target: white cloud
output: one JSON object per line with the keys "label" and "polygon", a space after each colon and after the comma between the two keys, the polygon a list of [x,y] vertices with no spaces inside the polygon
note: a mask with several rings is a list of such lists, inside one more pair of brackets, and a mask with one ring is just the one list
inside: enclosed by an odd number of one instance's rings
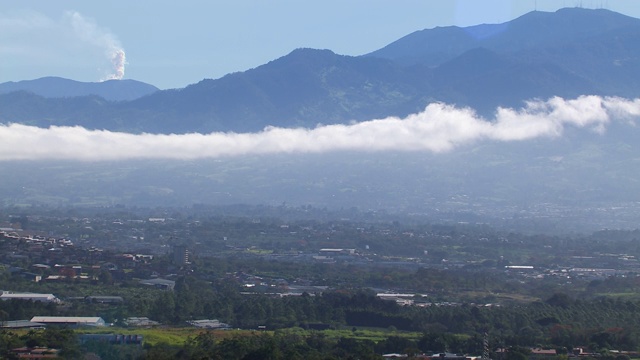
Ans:
{"label": "white cloud", "polygon": [[496,112],[496,117],[490,121],[477,116],[473,110],[439,103],[429,104],[423,112],[402,119],[393,117],[345,125],[320,126],[313,129],[290,129],[270,127],[258,133],[164,134],[135,134],[88,130],[81,127],[53,127],[46,129],[17,124],[0,125],[0,160],[31,159],[67,159],[93,161],[128,159],[150,159],[154,158],[183,159],[212,158],[258,154],[289,153],[319,153],[335,151],[425,151],[437,153],[451,151],[458,147],[481,141],[521,141],[542,137],[560,137],[566,127],[575,127],[603,133],[610,122],[615,119],[632,122],[640,116],[640,99],[630,100],[619,98],[591,96],[583,96],[569,101],[558,97],[543,101],[530,101],[522,109],[499,108]]}

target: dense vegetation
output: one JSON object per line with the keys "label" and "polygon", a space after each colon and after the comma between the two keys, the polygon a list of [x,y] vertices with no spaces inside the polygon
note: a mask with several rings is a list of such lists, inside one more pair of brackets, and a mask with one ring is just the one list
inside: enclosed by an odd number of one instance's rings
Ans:
{"label": "dense vegetation", "polygon": [[[0,309],[6,321],[36,315],[58,315],[65,312],[80,315],[99,314],[110,320],[127,314],[145,315],[168,324],[182,325],[185,320],[197,318],[216,318],[231,323],[235,327],[256,329],[263,324],[268,329],[312,329],[318,324],[328,324],[333,328],[371,328],[394,329],[386,338],[377,342],[358,342],[358,346],[373,354],[383,349],[390,351],[405,351],[390,343],[401,342],[402,346],[424,352],[449,352],[481,354],[483,334],[488,331],[493,348],[520,346],[542,346],[556,348],[569,348],[587,346],[595,351],[614,349],[623,350],[636,350],[639,346],[640,301],[628,301],[617,299],[578,300],[561,293],[555,294],[547,300],[508,306],[484,306],[472,304],[440,304],[425,302],[423,307],[405,307],[378,298],[369,290],[336,290],[313,296],[306,294],[296,297],[275,298],[265,295],[244,296],[225,282],[212,286],[189,277],[179,279],[175,292],[157,292],[146,300],[133,298],[121,309],[115,310],[92,304],[75,305],[69,310],[58,310],[51,305],[15,300],[0,302]],[[304,351],[324,351],[342,346],[347,339],[317,344],[320,333],[310,331],[297,334],[294,340],[281,338],[288,332],[252,337],[241,336],[222,341],[216,350],[243,345],[234,351],[247,353],[265,346],[277,346],[283,354],[294,350],[288,347],[297,344],[307,350],[295,349],[305,356],[311,356]],[[397,339],[394,331],[423,333],[419,339],[412,341]],[[204,338],[187,341],[183,348],[174,345],[174,351],[187,351]],[[162,345],[156,344],[149,351],[148,355],[158,351],[166,352]],[[321,349],[311,347],[308,342],[315,342]],[[6,341],[7,346],[15,346],[16,342]]]}

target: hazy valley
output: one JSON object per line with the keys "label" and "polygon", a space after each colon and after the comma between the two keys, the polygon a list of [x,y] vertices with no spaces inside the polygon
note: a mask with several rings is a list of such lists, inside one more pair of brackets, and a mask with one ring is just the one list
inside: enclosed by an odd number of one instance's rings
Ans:
{"label": "hazy valley", "polygon": [[54,76],[0,84],[0,289],[0,359],[43,354],[64,358],[141,359],[344,359],[421,358],[461,360],[589,359],[624,360],[640,358],[639,238],[640,200],[640,20],[603,9],[570,8],[551,13],[534,11],[506,23],[418,30],[366,55],[345,56],[326,49],[300,48],[257,67],[173,90],[123,78],[126,54],[115,39],[71,12],[72,19],[106,39],[114,73],[101,82],[79,82]]}

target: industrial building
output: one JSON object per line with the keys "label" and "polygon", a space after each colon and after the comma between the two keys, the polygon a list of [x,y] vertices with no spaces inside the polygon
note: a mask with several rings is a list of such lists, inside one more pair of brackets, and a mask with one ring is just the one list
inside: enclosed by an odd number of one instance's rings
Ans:
{"label": "industrial building", "polygon": [[75,327],[80,326],[106,326],[105,321],[100,317],[73,317],[51,316],[36,316],[31,319],[31,323],[32,322],[40,323],[48,325],[63,325]]}
{"label": "industrial building", "polygon": [[21,300],[27,300],[43,302],[51,302],[58,303],[61,301],[57,297],[52,294],[28,293],[19,293],[3,292],[0,296],[0,300],[10,300],[14,299]]}

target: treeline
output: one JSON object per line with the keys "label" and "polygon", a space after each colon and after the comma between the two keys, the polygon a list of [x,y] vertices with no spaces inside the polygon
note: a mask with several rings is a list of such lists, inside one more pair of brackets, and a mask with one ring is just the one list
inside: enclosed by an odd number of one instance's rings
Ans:
{"label": "treeline", "polygon": [[[63,306],[30,301],[12,300],[0,302],[0,321],[27,320],[36,315],[100,316],[108,322],[117,322],[130,316],[146,316],[163,324],[184,325],[186,321],[196,319],[217,319],[238,328],[253,329],[263,326],[272,330],[295,327],[306,329],[367,327],[388,328],[434,334],[462,334],[476,339],[487,330],[499,346],[528,346],[543,345],[567,347],[580,346],[591,346],[596,349],[636,350],[640,345],[640,301],[611,298],[583,299],[562,293],[553,294],[544,301],[500,306],[486,306],[463,302],[446,306],[429,297],[417,297],[413,300],[424,305],[404,307],[376,297],[374,291],[348,288],[298,296],[278,297],[267,294],[241,294],[244,288],[230,278],[209,282],[190,276],[182,276],[177,280],[174,292],[116,286],[110,288],[125,298],[125,304],[109,305],[75,301]],[[412,275],[418,285],[435,287],[461,281],[457,286],[465,285],[461,274],[423,269]],[[620,277],[591,283],[593,287],[617,288],[626,284]],[[445,348],[451,351],[460,347],[447,343]],[[484,281],[486,274],[477,279],[465,281]],[[489,285],[494,283],[491,279],[486,279]]]}
{"label": "treeline", "polygon": [[[377,350],[376,345],[373,341],[348,338],[331,339],[320,333],[305,335],[286,333],[242,335],[224,339],[218,342],[210,332],[204,332],[194,338],[190,339],[181,347],[161,345],[148,348],[144,358],[149,360],[180,359],[240,359],[247,360],[278,359],[307,360],[354,359],[382,359],[381,352]],[[410,342],[412,346],[415,342]],[[399,351],[407,350],[404,348]],[[415,348],[406,348],[410,350]]]}
{"label": "treeline", "polygon": [[[482,353],[482,340],[487,332],[493,349],[538,346],[568,350],[575,347],[587,347],[593,351],[620,350],[637,350],[640,346],[640,302],[614,299],[578,300],[560,292],[545,300],[527,304],[489,307],[471,304],[443,305],[423,302],[424,307],[398,305],[394,302],[380,299],[370,290],[336,290],[314,295],[306,294],[281,298],[264,295],[244,295],[230,282],[208,283],[184,276],[178,281],[174,292],[158,292],[156,298],[148,297],[110,308],[124,316],[136,306],[136,316],[146,316],[166,324],[185,325],[186,320],[208,318],[215,318],[239,328],[254,329],[264,326],[269,330],[275,331],[275,335],[240,336],[218,341],[205,338],[190,339],[183,347],[152,347],[145,352],[147,358],[188,358],[197,351],[206,351],[210,358],[262,358],[266,351],[274,358],[342,358],[346,354],[356,353],[359,358],[375,358],[376,354],[387,352],[448,352],[478,354]],[[369,327],[384,328],[394,335],[375,343],[351,339],[330,339],[322,337],[322,332],[310,331],[323,327],[358,330]],[[58,314],[50,305],[28,301],[0,301],[0,312],[4,321],[19,316],[26,318],[32,315]],[[49,346],[54,336],[36,336],[33,331],[28,339],[4,331],[2,340],[5,348],[33,345]],[[423,333],[422,337],[414,341],[395,336],[395,330]],[[95,351],[111,351],[109,347],[101,350],[98,345]],[[73,314],[73,309],[66,309],[64,314]],[[87,304],[86,312],[90,311],[92,304]],[[297,333],[286,329],[299,329]]]}
{"label": "treeline", "polygon": [[302,332],[294,331],[277,331],[273,333],[256,333],[249,335],[240,335],[227,338],[218,341],[211,332],[204,332],[193,338],[188,339],[183,346],[175,347],[164,345],[149,347],[145,355],[145,359],[216,359],[294,359],[324,360],[339,359],[382,359],[382,354],[397,353],[412,355],[431,352],[435,348],[440,349],[446,343],[456,344],[460,352],[478,354],[482,354],[482,339],[475,337],[448,335],[424,334],[421,338],[413,339],[397,335],[391,335],[376,342],[372,340],[353,337],[330,337],[321,332]]}
{"label": "treeline", "polygon": [[61,358],[70,359],[81,358],[82,352],[77,336],[74,331],[69,329],[49,328],[42,330],[31,330],[25,333],[20,334],[4,329],[0,330],[0,359],[18,359],[19,357],[13,350],[18,348],[25,347],[31,348],[40,347],[61,350],[58,354]]}
{"label": "treeline", "polygon": [[[282,331],[268,332],[237,333],[229,336],[218,337],[213,331],[203,331],[193,337],[187,338],[183,344],[175,345],[164,343],[140,346],[130,345],[116,345],[98,340],[79,342],[79,335],[68,329],[50,328],[43,330],[32,330],[20,335],[10,331],[0,330],[0,357],[4,359],[13,359],[18,357],[13,350],[22,347],[43,347],[60,350],[59,354],[62,358],[75,359],[86,358],[85,354],[94,354],[104,360],[135,359],[151,359],[155,360],[172,359],[246,359],[319,359],[382,359],[381,354],[394,353],[415,354],[441,352],[447,351],[468,354],[482,354],[483,338],[479,335],[472,336],[464,335],[425,333],[420,337],[412,338],[394,334],[375,341],[364,338],[358,338],[355,329],[353,338],[349,336],[331,337],[322,332],[291,329]],[[529,352],[528,347],[516,346],[508,346],[506,353],[498,354],[492,351],[492,356],[505,360],[525,360]],[[603,360],[629,360],[626,356],[615,356],[615,353],[602,350],[597,357]],[[555,347],[559,355],[556,359],[565,359],[571,348]],[[607,337],[599,333],[594,339],[599,340]],[[494,351],[500,344],[491,343]]]}
{"label": "treeline", "polygon": [[[0,330],[0,359],[18,359],[14,349],[25,347],[31,348],[42,347],[59,350],[58,356],[67,359],[82,359],[89,353],[97,355],[103,360],[136,359],[144,360],[181,359],[247,359],[310,359],[382,359],[381,354],[392,352],[414,354],[421,353],[435,343],[442,342],[443,337],[424,336],[416,340],[394,335],[385,338],[377,342],[353,337],[330,337],[320,332],[286,331],[241,333],[220,339],[215,336],[213,332],[204,331],[194,337],[190,337],[181,345],[171,345],[162,343],[140,347],[133,345],[114,345],[104,341],[96,340],[81,342],[78,335],[69,329],[50,328],[43,330],[32,330],[20,335],[10,331]],[[465,343],[467,339],[459,338],[456,343]]]}
{"label": "treeline", "polygon": [[[421,337],[414,339],[396,335],[390,335],[378,341],[354,337],[330,337],[321,332],[277,331],[273,333],[267,332],[257,332],[250,334],[239,334],[219,339],[211,332],[205,331],[194,337],[188,338],[183,345],[170,345],[163,343],[145,347],[143,352],[137,354],[139,359],[161,360],[166,359],[242,359],[246,360],[259,359],[327,359],[382,359],[382,354],[395,353],[406,354],[410,356],[424,353],[428,354],[447,351],[458,353],[480,355],[483,349],[481,336],[424,333]],[[105,360],[132,359],[132,351],[127,353],[110,347],[98,344],[85,344],[84,349],[93,351]],[[490,356],[504,360],[526,360],[531,351],[529,347],[517,346],[508,346],[505,353],[496,353],[495,343]],[[603,360],[629,360],[628,356],[603,349],[596,353],[597,358]],[[555,360],[567,359],[567,354],[573,349],[564,347],[555,347],[558,355]],[[593,360],[593,356],[584,359]],[[598,338],[604,337],[598,334]],[[121,350],[127,350],[121,346]]]}
{"label": "treeline", "polygon": [[4,322],[14,320],[28,320],[35,316],[56,315],[58,311],[56,304],[37,301],[14,299],[0,301],[0,322]]}
{"label": "treeline", "polygon": [[[555,294],[546,300],[526,304],[503,306],[484,306],[472,304],[445,305],[427,302],[429,298],[416,298],[423,306],[401,306],[392,301],[382,300],[369,290],[336,290],[314,295],[290,296],[281,298],[265,295],[244,295],[230,282],[221,281],[213,286],[195,279],[184,277],[178,281],[174,292],[165,292],[139,310],[153,319],[170,324],[183,324],[186,320],[202,318],[215,318],[239,328],[252,329],[264,326],[268,329],[278,329],[295,327],[314,328],[320,324],[331,327],[366,327],[389,328],[433,334],[461,334],[478,339],[487,330],[495,343],[504,346],[531,346],[542,345],[568,347],[581,346],[591,346],[596,349],[636,350],[640,345],[640,302],[606,298],[591,300],[579,300],[562,293]],[[463,350],[451,343],[446,343],[442,349],[429,349],[454,351]]]}

